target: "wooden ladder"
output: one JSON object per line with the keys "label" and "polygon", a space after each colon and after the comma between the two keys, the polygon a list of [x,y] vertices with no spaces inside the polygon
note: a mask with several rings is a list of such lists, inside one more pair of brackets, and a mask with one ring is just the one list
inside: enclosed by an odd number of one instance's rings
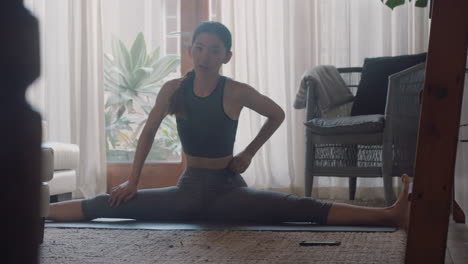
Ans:
{"label": "wooden ladder", "polygon": [[422,100],[415,173],[405,259],[406,263],[444,263],[449,220],[453,199],[454,173],[459,130],[468,42],[468,0],[434,0],[432,6],[432,18],[426,68],[425,81]]}

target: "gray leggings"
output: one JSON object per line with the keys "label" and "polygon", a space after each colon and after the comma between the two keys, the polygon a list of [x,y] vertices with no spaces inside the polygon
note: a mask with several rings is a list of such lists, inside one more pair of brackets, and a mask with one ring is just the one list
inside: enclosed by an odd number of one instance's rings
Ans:
{"label": "gray leggings", "polygon": [[88,220],[100,217],[123,218],[130,218],[140,220],[168,220],[181,221],[188,220],[254,222],[270,223],[287,222],[313,222],[321,224],[326,223],[331,203],[321,202],[309,198],[268,191],[262,191],[249,188],[240,174],[232,172],[228,169],[204,169],[188,167],[180,178],[176,186],[161,188],[139,190],[131,200],[122,203],[117,207],[110,208],[108,202],[109,195],[105,194],[81,201],[84,218]]}

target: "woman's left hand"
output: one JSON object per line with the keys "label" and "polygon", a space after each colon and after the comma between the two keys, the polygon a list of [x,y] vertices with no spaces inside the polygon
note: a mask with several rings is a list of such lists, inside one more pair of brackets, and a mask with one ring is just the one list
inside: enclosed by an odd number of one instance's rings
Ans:
{"label": "woman's left hand", "polygon": [[252,159],[253,155],[252,155],[246,151],[243,151],[233,157],[228,166],[228,168],[234,172],[238,173],[242,173],[246,171],[250,164]]}

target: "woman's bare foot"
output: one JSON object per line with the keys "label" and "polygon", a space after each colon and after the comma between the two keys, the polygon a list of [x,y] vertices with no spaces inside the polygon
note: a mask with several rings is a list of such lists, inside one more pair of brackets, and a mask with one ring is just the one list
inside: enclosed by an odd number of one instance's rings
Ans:
{"label": "woman's bare foot", "polygon": [[410,203],[408,199],[408,196],[410,180],[409,176],[406,174],[401,175],[401,180],[403,184],[403,190],[400,194],[396,202],[392,206],[388,208],[391,212],[392,217],[394,220],[396,226],[405,230],[407,230],[409,222]]}

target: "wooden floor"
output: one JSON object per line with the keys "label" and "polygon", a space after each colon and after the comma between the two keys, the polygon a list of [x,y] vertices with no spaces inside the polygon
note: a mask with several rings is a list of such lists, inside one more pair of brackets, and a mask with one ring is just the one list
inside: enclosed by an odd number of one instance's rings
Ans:
{"label": "wooden floor", "polygon": [[449,230],[447,242],[447,248],[445,262],[447,264],[464,264],[468,263],[468,224],[457,224],[452,221],[449,226]]}

